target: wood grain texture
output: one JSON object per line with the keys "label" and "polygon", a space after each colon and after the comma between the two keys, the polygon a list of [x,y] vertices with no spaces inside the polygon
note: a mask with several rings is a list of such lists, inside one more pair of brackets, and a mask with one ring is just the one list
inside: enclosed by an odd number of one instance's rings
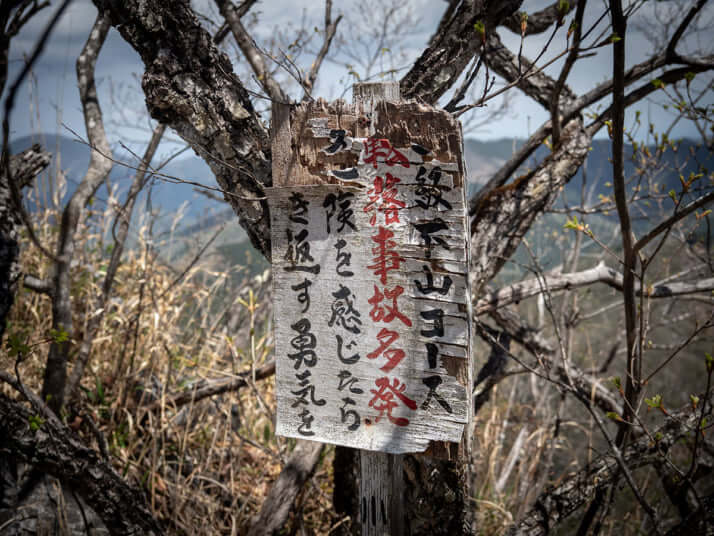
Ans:
{"label": "wood grain texture", "polygon": [[[298,106],[289,113],[279,112],[284,130],[272,138],[282,155],[274,160],[274,188],[267,190],[271,214],[271,236],[274,277],[275,312],[279,434],[364,449],[395,453],[425,452],[453,458],[459,454],[456,447],[433,447],[438,442],[460,443],[470,416],[470,304],[467,271],[468,266],[460,127],[448,114],[417,103],[380,102],[374,106],[359,100],[355,104],[315,102]],[[395,267],[380,274],[375,264],[378,248],[391,242]],[[405,352],[400,360],[375,351],[385,340],[383,329],[398,333],[398,341],[388,348]],[[384,293],[399,288],[397,317],[388,323],[378,309],[394,303]],[[393,392],[389,401],[379,397],[389,390],[397,391],[404,386],[403,397]],[[341,313],[350,310],[351,320],[341,323]],[[341,264],[345,252],[350,255],[350,265]],[[293,271],[296,266],[308,266],[310,271]],[[350,211],[349,224],[344,223],[344,212]],[[283,159],[288,143],[292,153]],[[309,250],[310,259],[298,255]]]}
{"label": "wood grain texture", "polygon": [[382,536],[386,534],[404,534],[403,503],[404,483],[403,474],[403,455],[386,455],[381,453],[361,451],[361,476],[359,516],[362,528],[362,536]]}
{"label": "wood grain texture", "polygon": [[324,445],[310,441],[298,441],[287,463],[281,472],[278,478],[272,486],[264,502],[258,515],[253,519],[249,533],[253,536],[270,536],[277,533],[285,524],[288,518],[295,499],[308,479],[312,476],[319,462]]}

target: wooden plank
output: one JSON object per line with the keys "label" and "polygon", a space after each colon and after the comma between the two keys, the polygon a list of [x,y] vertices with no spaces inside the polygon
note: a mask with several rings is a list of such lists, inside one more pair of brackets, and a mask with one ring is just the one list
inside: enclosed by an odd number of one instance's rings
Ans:
{"label": "wooden plank", "polygon": [[458,443],[468,432],[471,412],[470,379],[470,309],[464,191],[464,174],[460,127],[447,113],[416,103],[381,102],[368,98],[373,88],[359,89],[354,104],[319,102],[300,105],[289,113],[284,107],[278,115],[282,128],[273,136],[274,186],[269,192],[276,304],[275,309],[279,434],[392,453],[428,452],[450,457],[458,455],[456,447],[433,449],[438,442]]}
{"label": "wooden plank", "polygon": [[389,455],[382,453],[362,450],[360,464],[361,469],[360,482],[360,519],[363,536],[376,536],[404,534],[403,498],[404,486],[403,470],[402,466],[403,456],[399,455]]}

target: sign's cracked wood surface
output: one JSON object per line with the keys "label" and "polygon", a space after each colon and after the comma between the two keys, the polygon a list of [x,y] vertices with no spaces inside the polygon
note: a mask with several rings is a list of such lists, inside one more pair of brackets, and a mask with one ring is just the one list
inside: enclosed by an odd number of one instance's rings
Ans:
{"label": "sign's cracked wood surface", "polygon": [[330,106],[316,102],[281,112],[283,128],[274,135],[273,150],[291,152],[276,159],[273,188],[269,191],[274,279],[278,407],[277,434],[390,453],[424,452],[452,456],[456,449],[433,448],[441,442],[459,443],[471,414],[469,350],[470,340],[470,301],[467,276],[468,260],[460,128],[447,114],[416,103],[381,103],[369,111],[339,102]]}

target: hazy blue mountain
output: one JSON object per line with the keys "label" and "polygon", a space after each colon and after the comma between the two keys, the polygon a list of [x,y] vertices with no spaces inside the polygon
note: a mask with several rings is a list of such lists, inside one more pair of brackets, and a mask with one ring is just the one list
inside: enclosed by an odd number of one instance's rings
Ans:
{"label": "hazy blue mountain", "polygon": [[[39,143],[54,155],[49,170],[50,176],[54,176],[58,167],[62,170],[67,180],[67,190],[65,200],[69,197],[86,171],[89,163],[90,151],[88,146],[69,137],[50,134],[18,138],[11,143],[11,152],[21,151],[35,143]],[[168,213],[176,212],[184,203],[188,203],[185,216],[188,221],[193,221],[216,209],[221,210],[225,208],[223,203],[219,203],[195,191],[192,185],[170,182],[157,177],[153,182],[151,198],[152,206]],[[186,155],[171,161],[160,171],[167,175],[217,188],[214,176],[204,161],[188,151]],[[110,175],[110,183],[119,186],[119,192],[126,195],[136,170],[120,165],[115,165]],[[113,159],[132,165],[136,165],[136,158],[120,147],[113,147]],[[103,186],[97,194],[100,198],[106,198],[106,191]],[[152,162],[153,167],[159,165],[160,156]],[[141,203],[146,200],[145,194],[140,199]]]}
{"label": "hazy blue mountain", "polygon": [[[193,185],[169,182],[156,178],[151,189],[151,205],[163,214],[155,226],[158,233],[188,242],[196,243],[207,240],[219,225],[229,223],[213,246],[230,263],[246,258],[246,236],[230,208],[223,202],[219,202],[196,192]],[[586,163],[566,187],[555,207],[579,205],[584,170],[586,178],[587,205],[595,203],[603,196],[611,196],[611,147],[610,140],[594,140]],[[63,171],[68,182],[67,198],[87,169],[90,151],[87,146],[68,137],[47,134],[33,138],[25,137],[14,140],[11,145],[12,151],[20,151],[37,141],[55,155],[49,172],[52,177],[58,167]],[[473,194],[525,141],[521,139],[482,140],[465,139],[465,156],[469,179],[469,195]],[[677,151],[667,150],[662,159],[666,171],[660,173],[657,179],[659,192],[680,191],[679,173],[686,177],[701,164],[710,169],[714,168],[712,154],[708,149],[698,147],[690,140],[684,140]],[[168,175],[213,187],[217,186],[212,173],[204,161],[190,151],[170,162],[162,171]],[[125,196],[135,171],[115,164],[110,179]],[[542,235],[561,230],[566,215],[555,214],[546,216],[538,223]],[[588,216],[588,222],[592,228],[609,229],[618,221],[615,212],[609,214]],[[526,173],[549,155],[549,148],[541,145],[517,173]],[[635,219],[635,231],[652,224],[646,220],[647,211],[655,211],[655,207],[641,205]],[[115,159],[126,162],[135,162],[135,158],[120,147],[113,149]],[[170,257],[180,257],[189,247],[175,242],[166,254]],[[635,165],[628,159],[632,154],[632,146],[625,147],[627,176],[634,175]],[[103,186],[96,196],[100,202],[107,195]],[[145,206],[147,193],[143,192],[137,207]],[[171,224],[180,215],[181,225],[173,229]],[[628,187],[633,187],[637,182],[632,182]]]}
{"label": "hazy blue mountain", "polygon": [[[610,140],[595,139],[585,164],[570,181],[565,190],[565,199],[570,205],[579,204],[584,170],[586,177],[586,190],[590,195],[592,202],[597,202],[600,195],[608,196],[613,193],[610,185],[612,181],[611,146]],[[660,192],[668,192],[671,188],[678,192],[682,189],[679,178],[680,172],[686,179],[691,172],[697,172],[700,164],[709,170],[714,169],[714,156],[711,150],[697,145],[691,140],[684,139],[676,151],[669,149],[665,152],[661,160],[665,170],[659,174],[657,181]],[[525,142],[521,139],[506,138],[498,140],[481,141],[469,139],[465,140],[465,156],[470,179],[469,188],[469,195],[475,194],[484,182],[482,169],[498,168],[502,164]],[[532,169],[550,153],[549,149],[543,145],[536,151],[518,171],[517,175]],[[636,165],[631,159],[633,152],[632,145],[625,144],[625,176],[630,177],[635,176]],[[630,188],[636,185],[636,179],[629,184]],[[649,146],[650,150],[654,151],[653,147]],[[484,177],[490,177],[490,173]]]}

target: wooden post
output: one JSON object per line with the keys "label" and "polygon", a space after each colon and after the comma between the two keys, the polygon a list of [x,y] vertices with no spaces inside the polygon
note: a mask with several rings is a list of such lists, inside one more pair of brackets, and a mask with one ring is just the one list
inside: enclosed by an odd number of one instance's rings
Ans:
{"label": "wooden post", "polygon": [[398,82],[355,84],[353,103],[314,101],[292,107],[274,104],[272,141],[273,187],[266,191],[270,205],[276,353],[277,435],[335,444],[359,450],[360,465],[359,517],[364,535],[405,534],[413,519],[408,497],[420,504],[429,497],[415,497],[405,484],[404,453],[419,453],[452,461],[467,459],[471,433],[470,296],[468,285],[468,228],[465,214],[463,146],[460,125],[450,114],[417,102],[400,102]]}
{"label": "wooden post", "polygon": [[[360,450],[360,512],[362,536],[400,535],[404,533],[404,503],[403,499],[404,481],[404,474],[402,465],[403,455],[396,455],[380,452]],[[381,101],[396,102],[401,101],[399,83],[395,81],[376,83],[358,83],[353,86],[353,103],[358,107],[369,111],[372,117],[376,106]],[[374,123],[370,123],[369,135],[376,135]]]}

